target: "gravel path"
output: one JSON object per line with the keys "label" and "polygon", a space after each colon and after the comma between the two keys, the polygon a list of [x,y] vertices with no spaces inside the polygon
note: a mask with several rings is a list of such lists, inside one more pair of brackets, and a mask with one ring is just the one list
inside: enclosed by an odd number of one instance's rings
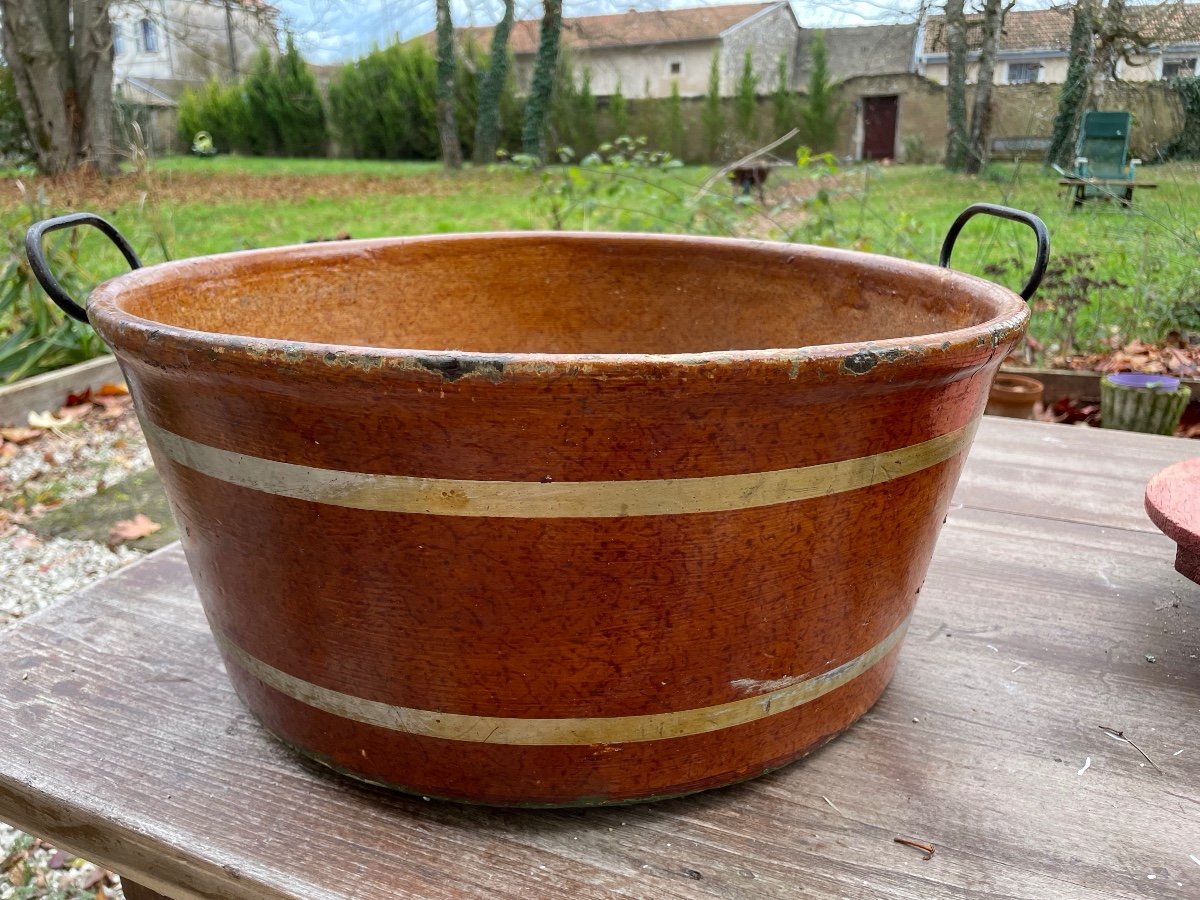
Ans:
{"label": "gravel path", "polygon": [[[26,527],[44,514],[152,466],[151,460],[132,410],[118,397],[104,404],[76,405],[76,419],[50,428],[0,429],[0,630],[144,555],[138,551],[91,541],[39,537]],[[117,876],[0,822],[0,900],[121,900],[123,896]]]}

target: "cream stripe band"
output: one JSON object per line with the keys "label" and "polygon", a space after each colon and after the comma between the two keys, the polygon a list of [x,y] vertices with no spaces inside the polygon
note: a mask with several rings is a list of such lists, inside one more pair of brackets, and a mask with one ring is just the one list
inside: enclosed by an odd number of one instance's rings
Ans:
{"label": "cream stripe band", "polygon": [[247,653],[214,627],[213,632],[229,660],[262,683],[299,702],[335,716],[402,733],[456,741],[529,746],[611,744],[663,740],[726,729],[792,710],[843,686],[873,667],[900,643],[908,625],[908,617],[880,643],[848,662],[815,677],[803,678],[775,691],[703,708],[655,714],[597,718],[526,718],[475,716],[403,707],[366,699],[324,688],[283,672]]}
{"label": "cream stripe band", "polygon": [[952,458],[970,444],[979,419],[961,428],[914,445],[867,456],[803,467],[755,473],[654,480],[550,482],[522,482],[445,479],[349,472],[305,466],[241,454],[192,441],[144,420],[143,427],[150,445],[174,462],[198,472],[243,487],[292,498],[357,509],[454,516],[534,518],[611,517],[683,514],[747,509],[820,497],[874,485],[918,472]]}

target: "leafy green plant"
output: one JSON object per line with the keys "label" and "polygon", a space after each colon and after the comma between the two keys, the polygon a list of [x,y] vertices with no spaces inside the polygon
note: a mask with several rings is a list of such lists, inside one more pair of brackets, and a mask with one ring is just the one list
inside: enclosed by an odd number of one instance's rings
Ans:
{"label": "leafy green plant", "polygon": [[[852,242],[843,232],[843,221],[836,215],[828,189],[807,190],[812,182],[837,173],[835,161],[829,154],[814,155],[804,147],[798,154],[793,177],[803,183],[806,189],[784,196],[767,209],[750,198],[728,190],[721,170],[699,185],[671,153],[649,149],[647,138],[620,138],[577,161],[570,148],[559,148],[559,165],[540,170],[533,200],[554,230],[570,228],[679,233],[732,237],[754,234],[780,240],[825,243]],[[536,159],[520,155],[513,160],[528,171],[536,170]]]}
{"label": "leafy green plant", "polygon": [[[46,296],[36,281],[25,257],[24,236],[29,225],[53,214],[40,189],[34,195],[27,195],[25,208],[5,213],[0,221],[4,242],[0,273],[0,383],[8,383],[106,354],[107,349],[91,326],[67,317]],[[49,235],[46,242],[46,257],[61,284],[72,297],[84,298],[95,281],[87,277],[80,265],[80,230],[73,229],[63,234]]]}

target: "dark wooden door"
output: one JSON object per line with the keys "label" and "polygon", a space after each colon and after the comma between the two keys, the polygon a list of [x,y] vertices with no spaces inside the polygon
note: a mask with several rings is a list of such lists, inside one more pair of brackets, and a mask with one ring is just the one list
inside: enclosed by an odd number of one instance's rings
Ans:
{"label": "dark wooden door", "polygon": [[898,111],[898,96],[893,96],[863,98],[863,141],[862,158],[867,159],[890,159],[895,157],[896,134]]}

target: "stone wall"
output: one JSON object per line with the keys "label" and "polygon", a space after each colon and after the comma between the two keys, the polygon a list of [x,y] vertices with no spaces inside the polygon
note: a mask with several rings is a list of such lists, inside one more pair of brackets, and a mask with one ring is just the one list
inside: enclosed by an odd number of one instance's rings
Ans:
{"label": "stone wall", "polygon": [[760,14],[731,29],[722,40],[720,61],[723,96],[732,96],[736,91],[736,85],[742,71],[746,52],[750,52],[754,71],[759,79],[759,93],[767,94],[776,87],[779,57],[784,54],[788,68],[788,81],[791,82],[800,30],[789,7],[784,5]]}
{"label": "stone wall", "polygon": [[[837,155],[857,159],[861,145],[861,99],[870,96],[898,95],[897,161],[938,161],[943,154],[946,130],[945,87],[921,76],[906,74],[852,78],[839,85],[839,95],[847,104],[841,123]],[[1166,84],[1159,82],[1132,82],[1107,84],[1101,105],[1105,110],[1128,110],[1134,114],[1131,147],[1133,155],[1148,161],[1156,159],[1159,148],[1171,140],[1182,127],[1182,112],[1178,99]],[[1060,85],[1036,83],[1017,85],[998,85],[993,88],[992,138],[1047,137],[1051,134]],[[968,110],[973,100],[973,87],[968,87]]]}

